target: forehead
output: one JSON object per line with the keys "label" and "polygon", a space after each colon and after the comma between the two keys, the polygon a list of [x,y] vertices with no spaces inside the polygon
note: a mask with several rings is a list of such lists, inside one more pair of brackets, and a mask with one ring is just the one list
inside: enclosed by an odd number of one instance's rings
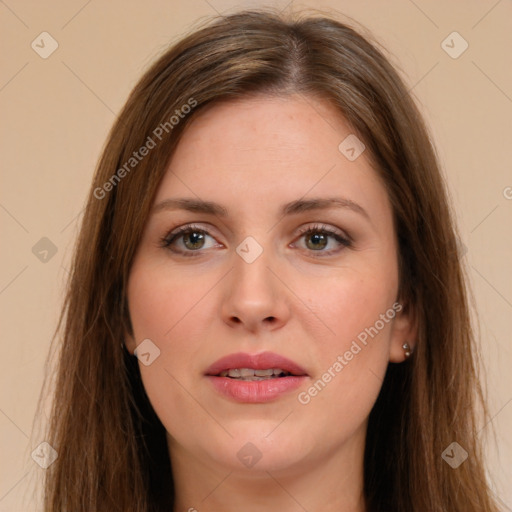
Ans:
{"label": "forehead", "polygon": [[[209,153],[220,159],[232,160],[234,152],[238,153],[237,158],[243,162],[250,160],[251,155],[268,153],[268,160],[273,161],[278,159],[291,160],[318,158],[322,156],[321,161],[340,157],[338,146],[341,140],[352,132],[345,119],[326,101],[317,97],[296,94],[287,96],[256,96],[209,105],[192,122],[187,128],[179,147],[179,156],[189,153],[193,145],[200,149],[209,144]],[[195,159],[208,160],[208,154],[194,154]],[[244,153],[250,156],[244,158]]]}
{"label": "forehead", "polygon": [[364,152],[352,162],[338,147],[346,138],[356,136],[347,121],[325,100],[312,96],[292,95],[276,97],[261,96],[223,102],[206,107],[187,127],[170,161],[169,168],[157,193],[156,202],[172,196],[191,196],[240,206],[270,209],[274,204],[277,209],[283,203],[295,200],[306,195],[318,196],[339,194],[384,209],[389,208],[385,187],[377,173],[371,166]]}

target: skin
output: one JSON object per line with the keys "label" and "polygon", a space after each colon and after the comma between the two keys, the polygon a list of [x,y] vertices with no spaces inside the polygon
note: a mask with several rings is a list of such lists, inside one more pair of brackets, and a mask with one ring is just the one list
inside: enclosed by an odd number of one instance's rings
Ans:
{"label": "skin", "polygon": [[[398,312],[349,362],[307,404],[299,403],[298,394],[307,391],[357,339],[398,301],[397,243],[390,202],[381,180],[364,153],[351,163],[338,149],[340,142],[353,132],[345,120],[323,99],[295,95],[284,97],[256,97],[213,105],[205,110],[188,126],[156,194],[155,206],[170,198],[191,198],[217,202],[229,211],[227,216],[158,208],[151,213],[130,273],[128,292],[129,308],[134,334],[125,341],[131,353],[142,340],[149,338],[161,352],[148,367],[139,362],[145,388],[153,407],[166,428],[176,490],[176,511],[255,511],[266,510],[295,511],[312,510],[359,512],[366,510],[362,497],[364,448],[367,419],[378,394],[388,363],[404,361],[403,342],[412,345],[416,333],[412,308]],[[237,403],[218,393],[203,373],[217,359],[234,352],[257,353],[270,350],[294,360],[309,374],[301,388],[264,404]],[[347,198],[363,207],[369,217],[347,208],[331,208],[280,215],[281,205],[299,199],[335,197]],[[161,243],[170,232],[191,222],[208,233],[201,242],[181,236],[168,248]],[[333,238],[300,234],[300,227],[328,227],[353,241],[347,248]],[[249,264],[235,250],[248,235],[255,239],[264,252]],[[251,468],[241,463],[236,453],[250,441],[262,456]],[[195,253],[189,258],[179,251]]]}

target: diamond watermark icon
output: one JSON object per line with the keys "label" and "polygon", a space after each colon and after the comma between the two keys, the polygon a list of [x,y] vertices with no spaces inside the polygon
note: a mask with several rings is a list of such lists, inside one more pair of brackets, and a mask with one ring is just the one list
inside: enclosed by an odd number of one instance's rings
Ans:
{"label": "diamond watermark icon", "polygon": [[465,256],[467,254],[468,250],[467,246],[466,246],[458,237],[456,241],[457,245],[457,249],[459,257],[461,258]]}
{"label": "diamond watermark icon", "polygon": [[57,247],[51,240],[46,237],[42,237],[32,248],[32,253],[43,263],[47,263],[57,252]]}
{"label": "diamond watermark icon", "polygon": [[453,442],[443,451],[442,456],[443,460],[448,464],[454,469],[458,468],[468,457],[468,452],[466,452],[462,446],[456,442]]}
{"label": "diamond watermark icon", "polygon": [[237,247],[236,250],[237,254],[243,258],[246,263],[252,263],[262,254],[263,250],[262,246],[252,237],[250,236],[244,239]]}
{"label": "diamond watermark icon", "polygon": [[350,134],[339,144],[338,148],[341,153],[350,161],[354,161],[364,152],[366,148],[363,142],[354,134]]}
{"label": "diamond watermark icon", "polygon": [[57,49],[59,45],[57,41],[47,32],[44,31],[40,34],[32,41],[31,46],[32,48],[41,58],[46,59],[52,55]]}
{"label": "diamond watermark icon", "polygon": [[468,43],[458,32],[454,31],[447,36],[441,43],[441,47],[452,59],[456,59],[460,57],[467,49],[469,45]]}
{"label": "diamond watermark icon", "polygon": [[262,458],[262,453],[252,442],[248,442],[237,452],[237,456],[241,463],[245,465],[246,467],[251,468]]}
{"label": "diamond watermark icon", "polygon": [[149,339],[145,339],[134,349],[134,355],[146,366],[151,365],[160,355],[160,350],[158,346]]}
{"label": "diamond watermark icon", "polygon": [[32,459],[38,464],[41,468],[46,469],[57,459],[58,455],[57,451],[48,443],[46,441],[39,444],[31,454]]}

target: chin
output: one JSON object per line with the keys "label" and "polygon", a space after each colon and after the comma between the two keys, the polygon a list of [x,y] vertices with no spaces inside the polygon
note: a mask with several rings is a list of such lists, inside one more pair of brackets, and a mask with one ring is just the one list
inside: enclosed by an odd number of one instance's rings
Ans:
{"label": "chin", "polygon": [[291,437],[284,429],[280,432],[274,432],[268,435],[276,426],[275,421],[271,429],[263,428],[248,428],[238,432],[233,438],[226,439],[211,453],[211,457],[219,463],[233,471],[249,474],[257,474],[263,472],[273,472],[289,470],[294,466],[302,463],[308,452],[307,448],[302,439]]}

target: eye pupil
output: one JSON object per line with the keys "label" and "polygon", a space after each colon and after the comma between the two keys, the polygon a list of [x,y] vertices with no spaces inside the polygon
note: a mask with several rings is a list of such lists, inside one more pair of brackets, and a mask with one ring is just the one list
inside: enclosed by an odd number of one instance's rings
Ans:
{"label": "eye pupil", "polygon": [[[189,232],[191,233],[186,233],[183,238],[185,246],[190,249],[197,249],[201,248],[204,243],[204,235],[203,233],[195,232]],[[186,242],[191,242],[191,246]]]}
{"label": "eye pupil", "polygon": [[[167,236],[161,240],[162,247],[169,248],[174,252],[186,255],[199,255],[204,253],[204,249],[210,249],[206,244],[206,237],[213,238],[208,232],[194,226],[186,226]],[[320,226],[316,226],[302,232],[301,238],[307,250],[317,252],[318,256],[323,255],[330,255],[336,252],[337,253],[340,249],[328,251],[324,251],[332,238],[340,246],[350,246],[350,242],[335,232]]]}
{"label": "eye pupil", "polygon": [[311,244],[307,243],[308,247],[313,249],[314,250],[321,249],[325,247],[327,243],[326,236],[323,234],[315,233],[317,234],[312,234],[307,237],[308,242],[314,240],[313,245],[309,246]]}

